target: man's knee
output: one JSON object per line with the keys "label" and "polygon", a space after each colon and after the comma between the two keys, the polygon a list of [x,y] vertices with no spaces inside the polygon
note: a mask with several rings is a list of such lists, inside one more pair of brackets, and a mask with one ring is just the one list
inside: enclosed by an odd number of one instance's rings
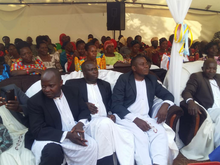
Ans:
{"label": "man's knee", "polygon": [[50,143],[46,145],[42,151],[41,156],[41,161],[40,165],[47,165],[45,164],[50,165],[55,164],[59,165],[63,163],[64,157],[64,155],[62,147],[58,144],[52,143]]}
{"label": "man's knee", "polygon": [[111,119],[106,117],[107,118],[102,118],[102,120],[99,126],[99,129],[108,131],[112,130],[112,126],[114,123]]}

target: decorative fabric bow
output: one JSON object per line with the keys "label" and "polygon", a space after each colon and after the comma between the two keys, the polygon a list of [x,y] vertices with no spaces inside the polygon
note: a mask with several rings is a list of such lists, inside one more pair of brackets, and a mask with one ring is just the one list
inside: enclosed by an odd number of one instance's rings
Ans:
{"label": "decorative fabric bow", "polygon": [[174,38],[175,42],[180,43],[182,43],[182,46],[180,50],[179,51],[179,52],[182,56],[182,52],[184,55],[188,55],[188,56],[190,55],[189,51],[188,38],[188,33],[190,33],[191,37],[191,41],[190,46],[191,46],[193,41],[193,37],[190,27],[186,24],[180,23],[178,24],[177,24],[175,29]]}

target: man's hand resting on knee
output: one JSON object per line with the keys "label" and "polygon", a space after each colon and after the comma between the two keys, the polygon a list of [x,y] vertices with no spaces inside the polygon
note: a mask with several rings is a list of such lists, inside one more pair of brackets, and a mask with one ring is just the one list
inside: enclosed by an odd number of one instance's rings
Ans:
{"label": "man's hand resting on knee", "polygon": [[168,103],[163,103],[160,108],[155,118],[157,118],[157,123],[161,123],[166,120],[167,114],[167,112],[169,105]]}
{"label": "man's hand resting on knee", "polygon": [[84,124],[80,122],[78,122],[72,129],[69,133],[68,131],[66,138],[70,140],[72,142],[79,145],[86,146],[88,145],[86,144],[87,140],[85,140],[84,136],[84,132],[83,128]]}
{"label": "man's hand resting on knee", "polygon": [[200,109],[199,111],[199,106],[192,100],[190,100],[187,102],[188,106],[188,113],[191,115],[197,115],[197,113],[201,114]]}
{"label": "man's hand resting on knee", "polygon": [[146,131],[150,130],[152,128],[148,125],[150,124],[148,124],[143,120],[137,117],[137,119],[136,117],[134,121],[133,121],[141,130],[145,132]]}

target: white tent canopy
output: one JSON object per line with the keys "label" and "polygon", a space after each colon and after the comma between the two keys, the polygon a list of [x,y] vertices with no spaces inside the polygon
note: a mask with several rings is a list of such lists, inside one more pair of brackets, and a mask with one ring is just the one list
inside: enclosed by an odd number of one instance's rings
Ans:
{"label": "white tent canopy", "polygon": [[[0,0],[0,28],[1,32],[0,37],[6,35],[10,36],[12,43],[16,37],[17,38],[26,39],[26,37],[31,36],[35,40],[36,36],[45,34],[49,35],[54,43],[57,42],[61,33],[65,33],[70,36],[72,41],[74,41],[78,38],[84,39],[86,42],[88,34],[93,34],[96,38],[100,39],[102,35],[113,37],[112,31],[107,31],[106,22],[106,2],[114,2],[111,0],[106,1],[102,0],[53,0],[22,0],[20,5],[20,0]],[[168,8],[165,0],[154,0],[152,4],[152,0],[136,0],[134,4],[132,0],[126,0],[126,30],[121,32],[126,37],[130,36],[133,37],[139,33],[143,38],[143,41],[149,44],[152,37],[164,37],[168,38],[173,32],[176,24],[173,19]],[[205,40],[211,40],[215,32],[220,31],[220,16],[217,11],[220,11],[220,5],[219,0],[193,0],[188,13],[184,22],[188,24],[191,28],[193,33],[194,39]],[[212,6],[206,11],[202,11],[209,5]],[[45,3],[48,5],[40,4],[32,4],[35,3]],[[11,3],[7,5],[2,3]],[[115,36],[118,36],[118,31]]]}

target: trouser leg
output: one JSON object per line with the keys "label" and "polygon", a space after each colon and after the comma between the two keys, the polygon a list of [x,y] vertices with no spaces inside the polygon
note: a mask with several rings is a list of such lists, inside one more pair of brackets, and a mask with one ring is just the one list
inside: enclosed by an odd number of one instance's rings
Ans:
{"label": "trouser leg", "polygon": [[97,163],[97,165],[113,165],[114,164],[113,161],[113,155],[109,155],[111,156],[108,156],[98,160]]}
{"label": "trouser leg", "polygon": [[156,129],[153,129],[153,128],[148,131],[147,132],[149,138],[150,144],[150,155],[153,162],[153,164],[166,165],[167,165],[168,157],[168,141],[167,136],[165,130],[161,124],[157,124],[156,121],[156,120],[150,118],[146,120]]}

